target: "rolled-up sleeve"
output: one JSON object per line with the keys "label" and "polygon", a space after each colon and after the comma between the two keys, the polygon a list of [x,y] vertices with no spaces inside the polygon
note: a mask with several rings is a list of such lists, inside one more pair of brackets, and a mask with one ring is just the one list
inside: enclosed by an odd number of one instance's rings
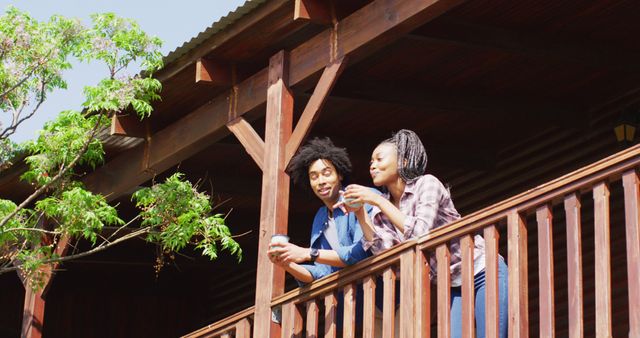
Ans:
{"label": "rolled-up sleeve", "polygon": [[445,189],[441,182],[433,176],[429,175],[423,177],[417,182],[414,192],[416,195],[417,203],[415,203],[413,212],[405,217],[404,225],[404,238],[408,240],[425,234],[432,230],[436,225],[436,219],[438,215],[439,206]]}
{"label": "rolled-up sleeve", "polygon": [[374,227],[374,234],[372,240],[368,242],[363,236],[362,241],[363,248],[366,250],[370,250],[374,255],[389,248],[403,241],[402,235],[396,231],[394,226],[389,223],[391,222],[385,222],[382,217],[382,212],[377,207],[372,212],[371,217]]}
{"label": "rolled-up sleeve", "polygon": [[[300,267],[301,266],[309,271],[312,276],[314,281],[328,275],[332,273],[331,268],[327,265],[321,264],[317,264],[313,263],[315,264],[300,264]],[[303,286],[307,284],[298,280],[296,280],[299,286]]]}

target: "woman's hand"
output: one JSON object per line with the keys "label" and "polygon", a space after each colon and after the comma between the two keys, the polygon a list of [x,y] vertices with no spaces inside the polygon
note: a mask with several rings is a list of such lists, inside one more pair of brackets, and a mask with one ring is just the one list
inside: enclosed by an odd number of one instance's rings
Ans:
{"label": "woman's hand", "polygon": [[278,244],[271,246],[267,253],[269,255],[269,259],[275,264],[283,266],[287,265],[291,262],[298,263],[302,263],[306,261],[310,260],[309,248],[303,248],[291,243],[278,243]]}
{"label": "woman's hand", "polygon": [[365,203],[377,206],[379,199],[381,196],[368,187],[354,184],[350,184],[352,185],[347,186],[344,192],[343,196],[346,201],[348,201],[348,204],[357,205],[359,204],[362,205]]}

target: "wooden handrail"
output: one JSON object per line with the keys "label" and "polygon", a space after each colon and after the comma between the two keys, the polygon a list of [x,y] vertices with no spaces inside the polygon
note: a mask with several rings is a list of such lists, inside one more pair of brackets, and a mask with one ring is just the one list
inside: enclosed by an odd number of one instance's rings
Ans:
{"label": "wooden handrail", "polygon": [[299,288],[290,291],[281,296],[274,298],[271,303],[272,307],[281,305],[298,297],[296,303],[305,301],[310,298],[313,298],[351,283],[382,270],[387,267],[399,263],[402,252],[413,250],[416,244],[416,240],[411,240],[396,246],[376,256],[370,257],[354,265],[345,268],[337,272]]}
{"label": "wooden handrail", "polygon": [[590,185],[600,181],[613,181],[621,178],[622,172],[640,165],[640,145],[637,145],[572,172],[550,182],[541,185],[503,201],[480,210],[451,223],[417,239],[420,249],[431,248],[466,234],[478,231],[486,226],[505,218],[513,209],[521,212],[528,211],[537,206],[546,203],[558,204],[566,195],[573,192],[586,190]]}
{"label": "wooden handrail", "polygon": [[183,336],[181,338],[186,338],[201,337],[205,335],[212,336],[223,333],[228,330],[232,329],[236,323],[243,319],[253,316],[255,308],[252,306],[248,308],[212,324]]}

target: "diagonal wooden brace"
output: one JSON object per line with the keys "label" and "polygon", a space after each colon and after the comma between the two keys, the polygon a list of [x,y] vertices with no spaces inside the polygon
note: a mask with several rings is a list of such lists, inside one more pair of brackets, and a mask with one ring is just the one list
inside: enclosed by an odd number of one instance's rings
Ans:
{"label": "diagonal wooden brace", "polygon": [[318,83],[315,88],[313,93],[308,102],[286,146],[285,161],[285,167],[288,165],[291,159],[298,149],[300,145],[308,134],[312,126],[319,116],[319,114],[338,78],[344,69],[347,62],[346,57],[342,57],[328,65],[324,70]]}

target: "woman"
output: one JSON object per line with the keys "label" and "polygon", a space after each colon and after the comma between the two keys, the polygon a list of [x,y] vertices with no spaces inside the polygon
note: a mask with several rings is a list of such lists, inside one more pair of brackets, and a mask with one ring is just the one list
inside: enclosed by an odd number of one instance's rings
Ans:
{"label": "woman", "polygon": [[[370,172],[374,185],[385,188],[387,194],[379,195],[370,192],[369,188],[357,185],[349,185],[344,192],[344,202],[339,203],[355,214],[363,230],[363,249],[369,249],[376,254],[401,242],[421,236],[460,218],[451,198],[449,190],[434,176],[426,174],[427,157],[425,149],[417,135],[411,130],[400,130],[390,138],[380,143],[373,152],[370,165]],[[476,338],[485,337],[485,289],[484,276],[485,258],[484,239],[476,234],[474,241],[475,246],[474,257]],[[461,256],[459,238],[450,242],[451,264],[451,334],[453,338],[461,337]],[[499,293],[500,337],[507,337],[507,269],[504,259],[499,257]],[[364,203],[372,205],[373,209],[369,216],[360,206]],[[432,281],[435,281],[435,261],[432,256]]]}

